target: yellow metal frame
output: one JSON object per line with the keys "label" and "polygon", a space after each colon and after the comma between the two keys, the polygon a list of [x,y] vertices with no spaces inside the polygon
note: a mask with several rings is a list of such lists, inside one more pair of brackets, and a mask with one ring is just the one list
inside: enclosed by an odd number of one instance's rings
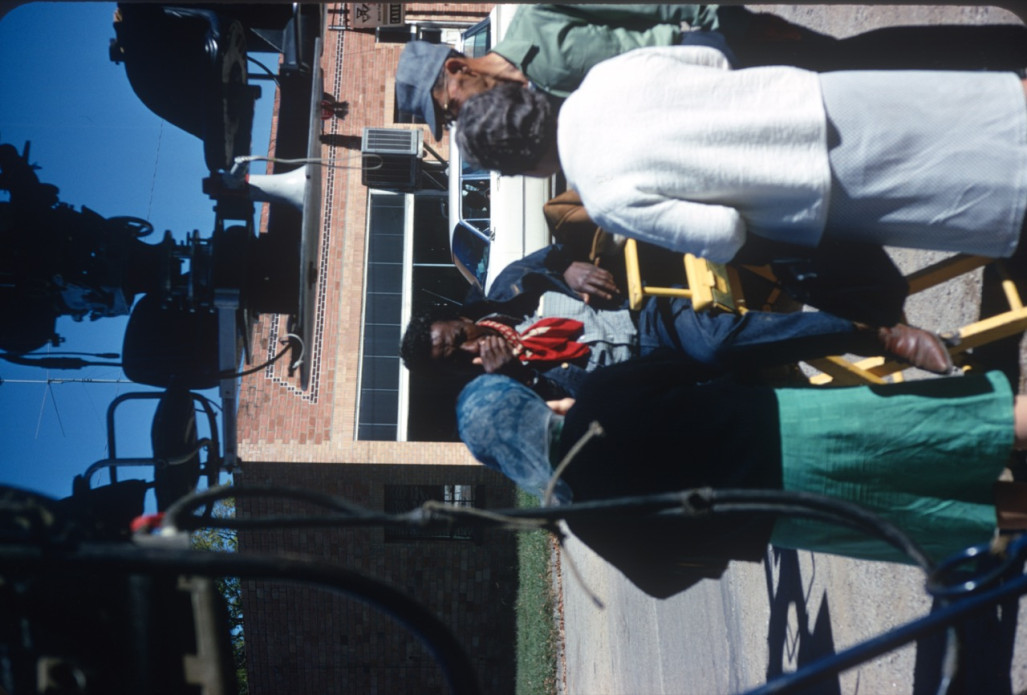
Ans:
{"label": "yellow metal frame", "polygon": [[[955,255],[906,276],[910,294],[920,292],[994,262],[1010,309],[961,327],[957,333],[959,343],[948,349],[955,360],[971,349],[1027,331],[1027,308],[1003,261],[979,256]],[[747,310],[735,267],[713,263],[689,254],[684,256],[684,268],[688,289],[647,286],[641,278],[636,241],[629,239],[624,246],[630,307],[639,310],[647,296],[668,296],[690,298],[695,311],[713,310],[730,311],[742,313]],[[901,373],[907,365],[878,356],[852,361],[841,355],[806,361],[821,373],[810,378],[812,384],[852,385],[859,384],[879,384],[901,379]],[[754,269],[758,274],[773,280],[768,269]]]}
{"label": "yellow metal frame", "polygon": [[659,296],[682,297],[688,299],[692,299],[692,293],[690,289],[681,288],[649,287],[642,281],[637,248],[637,242],[633,239],[628,239],[625,243],[623,250],[625,261],[629,300],[629,305],[632,310],[640,310],[646,296]]}
{"label": "yellow metal frame", "polygon": [[[958,344],[948,348],[957,364],[960,357],[972,349],[1012,336],[1023,333],[1027,328],[1027,313],[1019,290],[1010,275],[1004,261],[980,256],[956,255],[924,268],[907,276],[911,294],[925,290],[994,262],[999,275],[1002,289],[1009,309],[961,327],[956,333]],[[853,363],[843,359],[832,357],[808,362],[823,373],[812,378],[810,383],[819,384],[830,383],[840,385],[867,383],[883,383],[887,376],[897,376],[907,366],[881,357],[870,358]]]}
{"label": "yellow metal frame", "polygon": [[719,310],[743,313],[747,310],[736,269],[730,266],[711,262],[690,254],[683,255],[683,269],[688,288],[657,287],[648,285],[642,280],[636,240],[628,239],[624,246],[629,302],[631,310],[639,310],[647,297],[680,297],[691,299],[694,311]]}

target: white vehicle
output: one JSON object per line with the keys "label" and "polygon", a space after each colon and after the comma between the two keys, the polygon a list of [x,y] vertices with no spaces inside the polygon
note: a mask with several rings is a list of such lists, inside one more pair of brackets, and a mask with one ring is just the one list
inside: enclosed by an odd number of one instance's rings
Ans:
{"label": "white vehicle", "polygon": [[[550,236],[543,214],[543,205],[554,193],[551,179],[503,176],[490,172],[470,168],[463,163],[456,147],[451,144],[449,156],[449,194],[450,242],[453,262],[467,280],[484,292],[488,291],[496,275],[509,264],[550,243]],[[477,57],[487,52],[493,43],[503,36],[517,6],[509,5],[497,5],[487,19],[463,33],[461,50],[468,56]],[[452,144],[455,129],[450,138]]]}

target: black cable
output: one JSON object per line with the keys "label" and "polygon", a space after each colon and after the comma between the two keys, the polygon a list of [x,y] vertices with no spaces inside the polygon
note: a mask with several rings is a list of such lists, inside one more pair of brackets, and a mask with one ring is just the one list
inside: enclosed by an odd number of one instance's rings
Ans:
{"label": "black cable", "polygon": [[279,525],[293,527],[314,526],[399,525],[466,522],[495,526],[527,520],[552,528],[556,521],[585,521],[616,514],[659,515],[676,514],[693,518],[707,517],[714,514],[764,514],[801,516],[854,528],[886,542],[904,553],[926,572],[933,571],[934,564],[916,543],[895,525],[853,503],[817,494],[776,490],[747,490],[702,488],[678,492],[598,500],[544,508],[489,510],[434,504],[400,514],[387,514],[374,512],[334,495],[302,489],[282,487],[232,486],[197,492],[180,499],[167,510],[166,523],[175,529],[196,529],[204,525],[188,512],[209,501],[232,496],[265,496],[290,498],[313,503],[343,513],[338,515],[303,515],[219,520],[217,528],[259,528]]}
{"label": "black cable", "polygon": [[76,357],[26,357],[9,353],[0,353],[0,359],[23,366],[38,367],[50,369],[79,369],[89,366],[96,366],[119,367],[124,366],[119,362],[101,362],[86,360]]}
{"label": "black cable", "polygon": [[175,529],[190,530],[205,527],[197,524],[198,519],[188,514],[201,506],[226,498],[255,497],[274,497],[294,499],[345,512],[347,516],[342,519],[356,519],[381,516],[340,497],[304,488],[293,488],[281,486],[222,486],[192,493],[181,498],[168,507],[165,513],[165,525]]}
{"label": "black cable", "polygon": [[257,60],[250,55],[247,55],[247,60],[255,64],[259,67],[275,82],[276,86],[280,87],[280,84],[277,75],[271,71],[268,67],[261,62]]}
{"label": "black cable", "polygon": [[240,372],[232,371],[222,371],[217,373],[217,379],[241,378],[263,370],[272,365],[282,358],[291,348],[291,344],[287,344],[282,350],[269,360],[258,366]]}
{"label": "black cable", "polygon": [[48,351],[44,353],[37,350],[19,354],[23,357],[50,356],[83,356],[96,357],[106,359],[118,359],[121,354],[114,352],[105,352],[101,353],[89,352],[63,351]]}
{"label": "black cable", "polygon": [[980,545],[969,548],[946,559],[928,576],[925,588],[928,593],[938,599],[947,600],[978,592],[982,589],[995,584],[1015,572],[1022,572],[1024,560],[1027,555],[1027,534],[1023,534],[1011,540],[1001,553],[992,552],[989,544]]}
{"label": "black cable", "polygon": [[893,523],[855,503],[814,493],[772,490],[712,490],[711,501],[713,512],[729,509],[744,511],[743,505],[758,505],[764,503],[777,508],[782,511],[782,504],[795,504],[795,510],[784,512],[807,516],[812,512],[826,515],[822,517],[811,517],[843,524],[872,535],[900,550],[926,572],[932,571],[935,564],[914,540]]}

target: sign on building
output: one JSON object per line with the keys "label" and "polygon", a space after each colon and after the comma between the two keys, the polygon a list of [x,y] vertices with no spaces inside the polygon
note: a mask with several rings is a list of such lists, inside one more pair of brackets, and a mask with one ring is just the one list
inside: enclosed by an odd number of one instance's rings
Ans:
{"label": "sign on building", "polygon": [[390,26],[400,26],[404,25],[405,12],[403,4],[399,3],[350,3],[350,26],[354,29],[365,29]]}

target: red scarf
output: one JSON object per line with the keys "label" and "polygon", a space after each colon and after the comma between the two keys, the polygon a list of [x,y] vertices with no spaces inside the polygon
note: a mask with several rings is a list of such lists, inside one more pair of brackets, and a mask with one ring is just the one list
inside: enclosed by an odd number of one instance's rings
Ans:
{"label": "red scarf", "polygon": [[482,319],[476,322],[480,326],[490,328],[500,333],[512,347],[514,355],[522,361],[568,361],[589,355],[590,348],[585,344],[574,341],[583,334],[583,324],[575,320],[551,317],[542,319],[531,326],[521,334],[508,325],[488,319]]}

